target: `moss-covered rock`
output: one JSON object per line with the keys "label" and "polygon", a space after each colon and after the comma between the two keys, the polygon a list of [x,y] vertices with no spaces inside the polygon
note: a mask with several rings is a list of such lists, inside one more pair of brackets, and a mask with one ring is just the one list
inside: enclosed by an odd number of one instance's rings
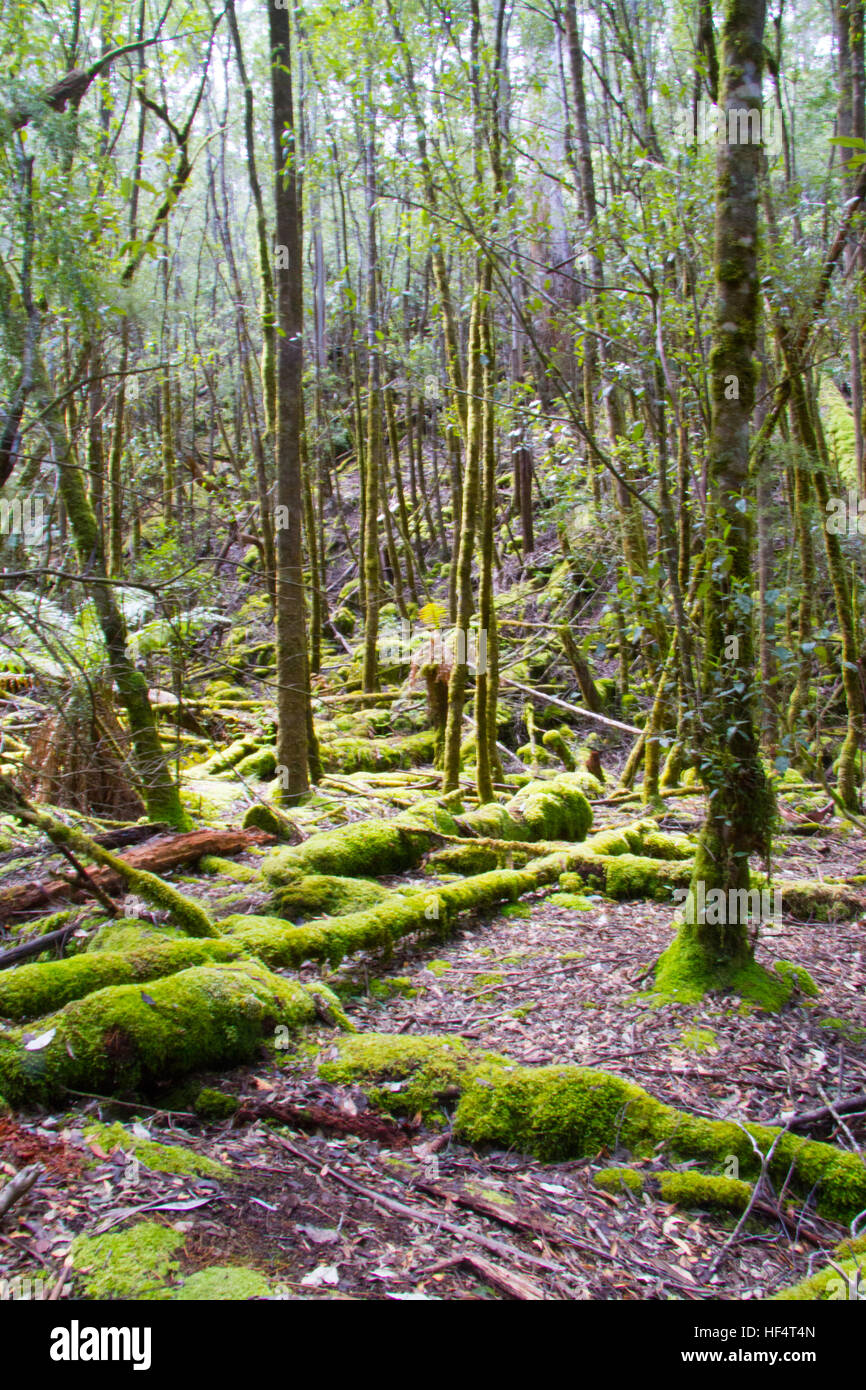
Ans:
{"label": "moss-covered rock", "polygon": [[274,748],[261,748],[247,755],[235,764],[235,770],[242,777],[266,781],[271,779],[275,776],[277,765],[276,752]]}
{"label": "moss-covered rock", "polygon": [[811,880],[783,880],[778,881],[776,886],[780,889],[784,913],[805,921],[812,920],[823,922],[848,921],[866,913],[866,893],[843,885]]}

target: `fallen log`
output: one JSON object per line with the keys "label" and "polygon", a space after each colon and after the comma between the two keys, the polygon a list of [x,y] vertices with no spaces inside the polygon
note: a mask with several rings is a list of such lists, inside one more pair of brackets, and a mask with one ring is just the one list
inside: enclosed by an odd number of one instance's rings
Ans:
{"label": "fallen log", "polygon": [[[204,855],[229,856],[241,853],[252,846],[273,844],[273,837],[255,828],[244,830],[202,830],[178,834],[158,836],[118,857],[128,868],[159,874],[193,863]],[[54,876],[40,882],[22,884],[0,891],[0,923],[32,911],[41,911],[59,901],[80,896],[80,889],[76,883],[62,876]],[[125,886],[122,874],[109,865],[88,872],[87,876],[97,887],[109,892],[120,890]]]}

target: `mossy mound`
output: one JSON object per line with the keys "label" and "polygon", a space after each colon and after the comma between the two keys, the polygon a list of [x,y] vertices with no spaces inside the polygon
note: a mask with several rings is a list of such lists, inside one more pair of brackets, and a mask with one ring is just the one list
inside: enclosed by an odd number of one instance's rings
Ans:
{"label": "mossy mound", "polygon": [[183,1243],[182,1237],[174,1230],[151,1221],[136,1224],[123,1232],[110,1231],[95,1237],[80,1235],[73,1240],[71,1250],[72,1268],[80,1276],[84,1296],[93,1300],[129,1299],[142,1300],[158,1300],[171,1298],[171,1291],[164,1282],[177,1268],[177,1262],[172,1257]]}
{"label": "mossy mound", "polygon": [[120,918],[105,923],[101,926],[86,947],[86,954],[105,952],[125,952],[135,950],[142,946],[150,945],[183,939],[183,933],[169,924],[162,924],[158,926],[139,918]]}
{"label": "mossy mound", "polygon": [[149,983],[146,991],[136,984],[110,986],[73,1002],[39,1022],[37,1035],[17,1028],[0,1032],[0,1091],[12,1104],[24,1104],[57,1096],[68,1088],[108,1094],[141,1088],[200,1069],[221,1067],[248,1060],[262,1041],[273,1036],[277,1025],[294,1030],[314,1021],[317,1014],[316,998],[324,995],[339,1014],[337,998],[322,986],[309,987],[277,977],[257,961],[194,967]]}
{"label": "mossy mound", "polygon": [[852,920],[866,913],[866,893],[841,885],[809,880],[779,880],[775,886],[780,889],[784,913],[805,921],[831,922]]}
{"label": "mossy mound", "polygon": [[[636,1155],[656,1156],[661,1148],[679,1160],[696,1159],[721,1165],[735,1158],[742,1173],[756,1176],[759,1166],[752,1140],[764,1155],[775,1145],[769,1174],[803,1195],[815,1194],[818,1210],[832,1220],[848,1222],[866,1206],[866,1167],[858,1155],[770,1128],[704,1119],[660,1102],[638,1086],[608,1073],[569,1065],[532,1068],[513,1064],[495,1054],[473,1053],[458,1038],[410,1037],[366,1034],[339,1040],[337,1060],[323,1063],[319,1071],[325,1079],[361,1085],[379,1107],[396,1114],[428,1106],[445,1094],[457,1100],[452,1132],[470,1143],[528,1152],[547,1162],[594,1155],[621,1145]],[[387,1083],[405,1078],[406,1085],[398,1089]]]}
{"label": "mossy mound", "polygon": [[238,774],[245,778],[268,781],[274,778],[277,766],[277,758],[275,748],[261,748],[249,754],[243,758],[235,765],[235,769]]}
{"label": "mossy mound", "polygon": [[264,861],[263,872],[266,880],[277,887],[309,874],[376,877],[400,873],[418,865],[429,846],[430,836],[405,829],[400,817],[390,822],[370,820],[360,821],[348,826],[314,835],[302,844],[283,850],[276,850]]}
{"label": "mossy mound", "polygon": [[228,1118],[238,1109],[239,1103],[238,1099],[214,1088],[204,1087],[198,1093],[193,1103],[193,1109],[200,1118],[206,1121],[216,1121]]}
{"label": "mossy mound", "polygon": [[297,825],[285,814],[271,806],[257,802],[246,811],[243,820],[243,828],[258,828],[280,840],[293,844],[300,842],[301,835]]}
{"label": "mossy mound", "polygon": [[288,921],[303,921],[320,916],[339,916],[373,907],[388,896],[388,890],[372,880],[334,875],[310,874],[281,888],[273,895],[272,908],[275,913]]}

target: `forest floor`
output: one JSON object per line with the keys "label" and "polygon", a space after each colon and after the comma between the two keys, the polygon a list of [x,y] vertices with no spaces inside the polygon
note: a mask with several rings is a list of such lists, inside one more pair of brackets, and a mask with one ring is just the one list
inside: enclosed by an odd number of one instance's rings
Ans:
{"label": "forest floor", "polygon": [[[628,1154],[602,1152],[590,1159],[544,1164],[514,1152],[476,1150],[415,1119],[398,1122],[373,1114],[361,1089],[322,1082],[315,1067],[338,1035],[321,1025],[283,1056],[269,1049],[256,1065],[198,1080],[238,1099],[242,1106],[231,1118],[207,1125],[191,1113],[82,1097],[64,1114],[0,1118],[0,1161],[7,1173],[36,1160],[45,1168],[37,1187],[7,1215],[0,1233],[0,1267],[7,1278],[41,1269],[57,1297],[82,1296],[64,1261],[75,1234],[97,1235],[134,1219],[168,1222],[185,1238],[173,1280],[216,1263],[248,1265],[262,1272],[276,1298],[760,1299],[820,1268],[846,1231],[785,1200],[786,1218],[749,1220],[731,1243],[736,1217],[684,1210],[647,1196],[602,1191],[592,1186],[593,1173]],[[866,970],[861,923],[768,921],[761,926],[758,960],[788,959],[806,967],[821,992],[816,1000],[800,997],[779,1013],[762,1012],[734,998],[711,997],[700,1005],[660,1004],[644,992],[653,963],[672,937],[670,903],[610,901],[589,893],[578,909],[551,892],[522,900],[494,914],[465,919],[451,937],[404,941],[389,960],[357,955],[330,976],[356,1029],[391,1034],[452,1034],[526,1065],[572,1062],[614,1072],[674,1106],[718,1119],[772,1121],[866,1088]],[[864,869],[866,840],[835,822],[816,837],[781,840],[776,849],[780,877],[848,877]],[[227,1166],[221,1178],[155,1171],[83,1133],[87,1124],[121,1119],[138,1137],[179,1145]],[[696,829],[702,809],[698,797],[684,797],[659,821],[664,829]],[[821,1134],[844,1147],[864,1146],[863,1116]],[[634,819],[641,807],[597,807],[595,830]],[[226,876],[196,880],[201,901],[234,887]]]}

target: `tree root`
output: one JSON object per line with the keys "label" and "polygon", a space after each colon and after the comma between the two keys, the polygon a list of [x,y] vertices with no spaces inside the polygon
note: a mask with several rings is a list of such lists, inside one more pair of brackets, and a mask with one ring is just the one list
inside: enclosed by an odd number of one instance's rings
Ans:
{"label": "tree root", "polygon": [[470,1050],[460,1038],[364,1034],[339,1040],[337,1060],[323,1063],[318,1070],[324,1080],[362,1086],[376,1106],[390,1113],[436,1113],[443,1096],[457,1099],[452,1133],[468,1142],[527,1152],[547,1162],[595,1155],[622,1145],[636,1155],[656,1155],[661,1147],[679,1159],[702,1159],[721,1166],[734,1157],[745,1176],[758,1173],[759,1161],[752,1141],[764,1155],[772,1151],[769,1174],[805,1198],[814,1192],[819,1213],[832,1220],[848,1222],[866,1206],[866,1166],[857,1154],[761,1125],[742,1125],[702,1118],[660,1102],[641,1088],[609,1073],[564,1064],[534,1068],[513,1064],[499,1055]]}

